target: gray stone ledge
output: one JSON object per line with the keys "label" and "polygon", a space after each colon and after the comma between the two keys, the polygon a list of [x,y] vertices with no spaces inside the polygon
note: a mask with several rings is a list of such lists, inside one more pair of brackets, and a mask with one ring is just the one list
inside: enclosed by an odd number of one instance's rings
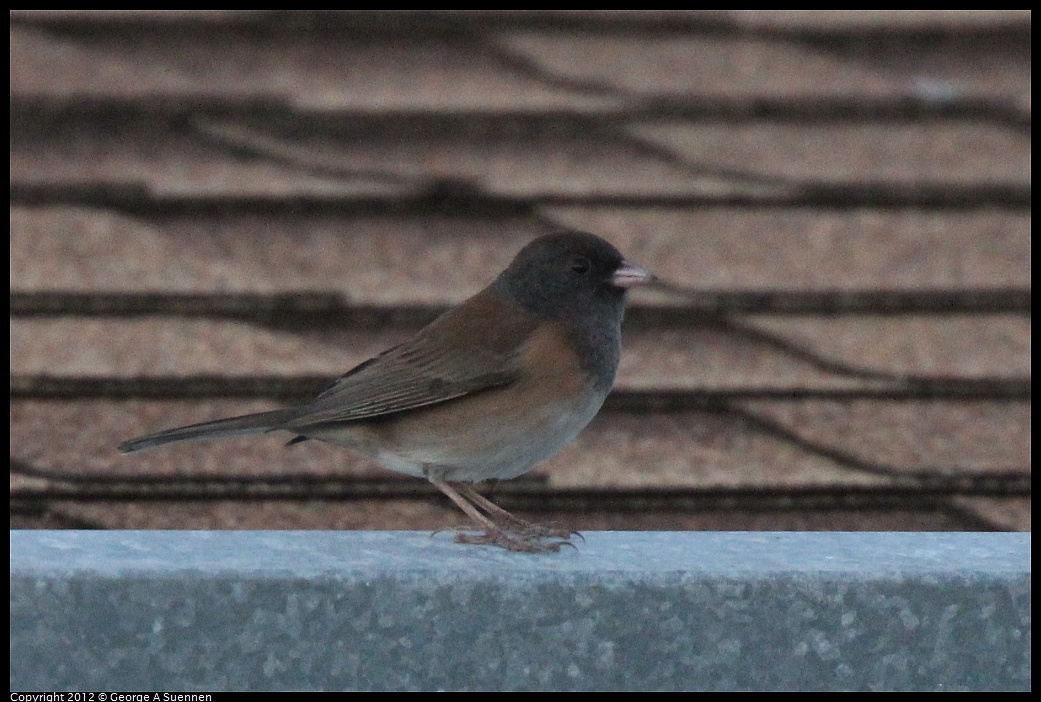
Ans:
{"label": "gray stone ledge", "polygon": [[912,533],[825,533],[591,532],[575,549],[535,556],[453,544],[450,534],[399,532],[11,532],[11,690],[188,691],[295,689],[402,690],[1030,690],[1030,534]]}

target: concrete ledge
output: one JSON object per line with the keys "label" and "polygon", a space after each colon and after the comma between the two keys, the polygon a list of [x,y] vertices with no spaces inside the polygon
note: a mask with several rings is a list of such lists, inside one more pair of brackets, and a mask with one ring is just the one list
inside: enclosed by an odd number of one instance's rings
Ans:
{"label": "concrete ledge", "polygon": [[11,532],[11,690],[184,691],[308,689],[377,690],[1029,690],[1031,657],[1030,534],[593,532],[574,550],[535,556],[453,544],[450,535],[403,532],[21,532]]}

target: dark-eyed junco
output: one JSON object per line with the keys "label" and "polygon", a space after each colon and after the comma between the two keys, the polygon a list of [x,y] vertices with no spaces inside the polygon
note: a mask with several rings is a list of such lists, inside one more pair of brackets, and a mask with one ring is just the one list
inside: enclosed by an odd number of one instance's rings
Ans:
{"label": "dark-eyed junco", "polygon": [[612,245],[595,235],[571,231],[544,236],[528,244],[489,286],[427,326],[409,340],[355,367],[312,401],[296,407],[207,422],[148,435],[122,443],[118,449],[125,454],[177,441],[234,436],[282,430],[297,434],[290,444],[312,438],[351,448],[375,458],[392,470],[427,479],[461,508],[480,529],[480,533],[457,533],[458,542],[492,544],[518,551],[556,550],[570,538],[570,532],[535,525],[510,514],[479,494],[470,484],[483,480],[515,478],[566,446],[594,418],[611,388],[620,358],[621,326],[627,289],[653,279],[647,271],[626,261]]}

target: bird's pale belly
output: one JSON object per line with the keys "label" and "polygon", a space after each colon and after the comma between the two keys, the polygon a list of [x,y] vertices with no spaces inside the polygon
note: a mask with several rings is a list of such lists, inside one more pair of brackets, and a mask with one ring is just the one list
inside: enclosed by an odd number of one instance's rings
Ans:
{"label": "bird's pale belly", "polygon": [[[565,403],[546,403],[539,397],[523,403],[511,403],[512,411],[504,412],[504,402],[511,392],[525,389],[516,387],[502,392],[490,392],[466,398],[466,421],[460,416],[461,407],[448,402],[382,421],[367,423],[366,430],[373,432],[375,440],[362,442],[379,448],[368,451],[389,469],[418,477],[434,476],[451,481],[476,481],[514,478],[526,472],[564,447],[587,425],[600,409],[606,396],[605,392],[582,393]],[[316,437],[361,448],[356,441],[344,442],[332,437]]]}

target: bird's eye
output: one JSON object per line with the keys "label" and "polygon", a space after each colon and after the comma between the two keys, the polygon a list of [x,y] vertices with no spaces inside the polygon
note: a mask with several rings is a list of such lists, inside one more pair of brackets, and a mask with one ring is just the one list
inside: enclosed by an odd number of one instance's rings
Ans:
{"label": "bird's eye", "polygon": [[572,259],[570,263],[571,271],[579,275],[584,275],[590,271],[591,264],[588,258],[579,256]]}

